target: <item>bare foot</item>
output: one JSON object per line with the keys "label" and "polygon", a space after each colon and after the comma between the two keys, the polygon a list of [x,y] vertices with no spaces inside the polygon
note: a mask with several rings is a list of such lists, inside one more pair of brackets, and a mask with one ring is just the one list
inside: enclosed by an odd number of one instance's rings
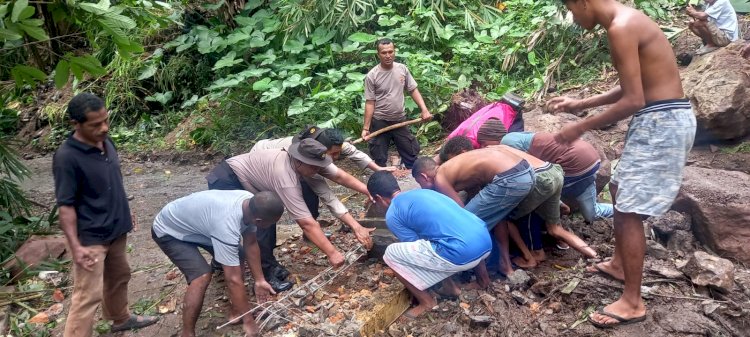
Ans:
{"label": "bare foot", "polygon": [[586,267],[586,272],[591,273],[603,274],[604,275],[620,281],[624,281],[624,271],[621,269],[618,270],[614,265],[613,267],[611,260]]}
{"label": "bare foot", "polygon": [[480,283],[475,281],[476,282],[472,282],[465,284],[462,288],[462,289],[467,290],[484,290],[488,288],[489,284],[485,285],[481,285]]}
{"label": "bare foot", "polygon": [[546,255],[543,249],[538,250],[532,251],[532,255],[537,262],[540,263],[546,261]]}
{"label": "bare foot", "polygon": [[613,327],[619,325],[638,322],[645,319],[646,309],[642,301],[640,301],[634,305],[627,302],[620,298],[619,300],[598,311],[594,312],[589,315],[590,322],[598,327],[605,328]]}
{"label": "bare foot", "polygon": [[433,299],[430,303],[421,303],[417,306],[408,310],[407,312],[402,315],[404,318],[409,319],[414,319],[416,318],[425,312],[432,310],[432,308],[436,306],[437,302]]}
{"label": "bare foot", "polygon": [[524,269],[528,269],[535,268],[538,264],[535,259],[530,259],[528,260],[522,257],[518,256],[512,259],[513,263],[514,263],[520,268]]}

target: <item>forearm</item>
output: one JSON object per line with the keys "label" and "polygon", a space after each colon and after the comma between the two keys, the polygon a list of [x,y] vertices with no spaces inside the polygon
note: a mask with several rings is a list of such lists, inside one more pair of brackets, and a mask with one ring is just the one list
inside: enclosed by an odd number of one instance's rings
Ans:
{"label": "forearm", "polygon": [[417,87],[411,93],[412,98],[420,109],[423,112],[428,110],[425,104],[422,96]]}
{"label": "forearm", "polygon": [[637,102],[621,99],[609,107],[604,112],[592,116],[585,119],[579,123],[579,126],[585,130],[597,129],[615,123],[632,115],[636,112],[643,106],[644,102]]}
{"label": "forearm", "polygon": [[249,265],[251,273],[255,282],[265,282],[265,278],[261,267],[260,250],[256,240],[245,245],[245,249],[246,259]]}
{"label": "forearm", "polygon": [[371,126],[371,123],[374,112],[374,101],[367,101],[365,105],[364,119],[363,124],[363,129],[369,131]]}
{"label": "forearm", "polygon": [[581,110],[605,105],[613,104],[619,101],[622,97],[622,88],[618,85],[608,91],[602,94],[592,96],[588,98],[581,100],[580,107],[577,107]]}
{"label": "forearm", "polygon": [[373,161],[370,161],[367,165],[366,167],[375,172],[379,171],[383,168],[377,164]]}
{"label": "forearm", "polygon": [[339,217],[338,216],[339,220],[340,220],[354,231],[362,227],[362,226],[359,222],[355,220],[351,214],[347,212]]}
{"label": "forearm", "polygon": [[337,174],[332,180],[341,185],[350,189],[366,195],[369,195],[366,185],[351,175],[340,169]]}
{"label": "forearm", "polygon": [[81,246],[80,242],[77,236],[77,215],[73,206],[59,206],[59,218],[60,226],[66,238],[71,249],[75,249]]}
{"label": "forearm", "polygon": [[319,248],[322,252],[328,256],[330,256],[336,252],[337,250],[333,245],[326,237],[319,224],[319,223],[312,218],[306,218],[302,219],[298,219],[297,222],[301,228],[308,239]]}

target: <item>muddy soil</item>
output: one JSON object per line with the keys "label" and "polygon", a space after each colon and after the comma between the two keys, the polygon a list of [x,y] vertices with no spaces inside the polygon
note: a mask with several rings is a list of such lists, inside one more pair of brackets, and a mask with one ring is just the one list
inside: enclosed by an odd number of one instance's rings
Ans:
{"label": "muddy soil", "polygon": [[[750,329],[750,300],[741,287],[728,295],[694,287],[686,277],[668,278],[657,272],[665,266],[672,268],[680,258],[673,252],[664,261],[647,255],[645,271],[644,292],[649,312],[647,322],[610,331],[599,330],[584,321],[588,312],[616,300],[621,291],[621,284],[601,276],[585,273],[583,268],[588,263],[572,250],[562,251],[555,248],[547,248],[548,260],[528,272],[532,280],[524,287],[510,289],[505,279],[497,274],[489,290],[465,290],[458,300],[445,300],[433,311],[413,321],[400,320],[381,332],[380,336],[429,336],[438,335],[461,336],[605,336],[748,336]],[[122,167],[126,186],[140,229],[129,237],[131,267],[134,272],[129,288],[131,308],[149,306],[166,312],[157,325],[136,331],[101,336],[138,336],[161,337],[171,336],[179,330],[181,297],[186,285],[181,275],[150,238],[151,222],[160,209],[171,200],[206,188],[204,176],[214,164],[215,157],[201,155],[181,156],[174,160],[161,159],[154,161],[139,155],[124,155]],[[323,324],[342,326],[351,322],[353,309],[366,309],[379,299],[353,296],[389,287],[399,287],[398,282],[381,262],[364,258],[325,289],[326,298],[310,298],[295,317],[318,317],[319,322],[277,322],[265,334],[273,336],[322,335],[322,331],[298,328]],[[324,255],[301,239],[301,231],[286,215],[280,223],[277,255],[292,271],[292,280],[303,283],[327,268]],[[209,288],[198,325],[200,336],[242,336],[241,330],[236,326],[216,331],[215,327],[225,322],[229,305],[222,277],[218,272]],[[37,204],[52,205],[54,200],[50,155],[26,160],[33,176],[22,185]],[[613,250],[611,221],[599,221],[587,226],[578,215],[565,217],[564,224],[584,238],[602,256],[609,256]],[[690,157],[690,164],[729,169],[747,169],[748,154],[727,154],[699,148]],[[322,208],[335,244],[345,251],[353,247],[353,236],[340,230],[340,225]],[[345,201],[354,215],[362,217],[366,213],[363,197],[337,186],[335,190]],[[404,171],[401,179],[404,190],[417,187]],[[346,168],[364,182],[366,172]],[[738,265],[738,274],[750,278],[750,272]],[[53,335],[61,335],[61,323]],[[466,277],[456,276],[466,282]]]}

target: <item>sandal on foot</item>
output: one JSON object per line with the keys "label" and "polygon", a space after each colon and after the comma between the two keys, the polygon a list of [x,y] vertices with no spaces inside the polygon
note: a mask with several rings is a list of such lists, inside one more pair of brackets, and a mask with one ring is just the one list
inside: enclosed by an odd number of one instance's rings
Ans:
{"label": "sandal on foot", "polygon": [[591,318],[591,315],[587,318],[589,322],[597,328],[606,329],[624,325],[632,324],[644,321],[646,320],[646,315],[635,317],[628,319],[619,316],[608,312],[603,308],[602,308],[598,310],[597,309],[596,313],[616,320],[618,322],[607,324],[598,322]]}
{"label": "sandal on foot", "polygon": [[131,314],[128,320],[122,324],[118,325],[113,325],[111,328],[111,332],[117,332],[121,331],[137,329],[149,326],[157,322],[159,318],[154,316],[140,316],[133,314]]}

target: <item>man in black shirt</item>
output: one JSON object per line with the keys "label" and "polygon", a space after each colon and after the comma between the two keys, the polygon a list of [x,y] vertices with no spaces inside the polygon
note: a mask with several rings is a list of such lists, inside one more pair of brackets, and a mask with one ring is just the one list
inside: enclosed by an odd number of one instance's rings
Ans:
{"label": "man in black shirt", "polygon": [[76,96],[70,101],[67,112],[75,130],[56,152],[53,161],[53,170],[55,182],[55,191],[59,212],[60,225],[67,239],[73,258],[74,289],[63,337],[91,337],[97,307],[101,302],[103,318],[113,321],[112,332],[145,327],[155,323],[159,318],[131,314],[128,309],[127,288],[130,277],[130,270],[126,253],[127,234],[134,226],[123,184],[118,156],[112,140],[108,136],[108,113],[102,100],[93,94],[83,93]]}

